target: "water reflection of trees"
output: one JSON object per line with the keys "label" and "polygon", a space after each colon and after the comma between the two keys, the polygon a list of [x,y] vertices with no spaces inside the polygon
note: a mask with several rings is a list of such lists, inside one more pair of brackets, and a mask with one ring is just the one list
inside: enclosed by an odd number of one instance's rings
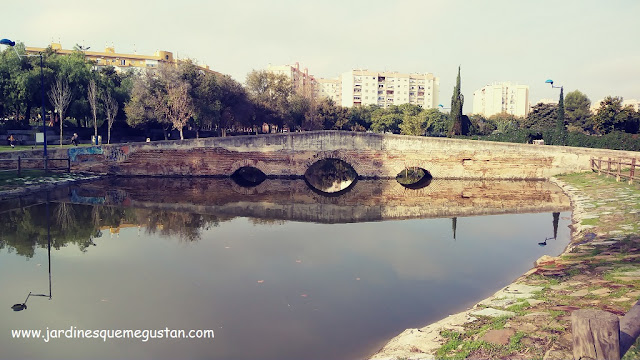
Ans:
{"label": "water reflection of trees", "polygon": [[[147,233],[170,237],[177,237],[182,241],[192,242],[200,240],[202,229],[207,230],[228,219],[222,219],[213,215],[205,215],[183,212],[87,205],[64,203],[50,203],[50,230],[53,248],[58,249],[75,244],[81,251],[85,252],[89,246],[94,245],[93,239],[103,236],[101,229],[112,228],[118,228],[125,224],[132,225],[144,226]],[[4,249],[29,258],[33,257],[37,248],[47,248],[47,222],[46,205],[42,204],[13,210],[0,213],[0,249]]]}
{"label": "water reflection of trees", "polygon": [[163,236],[176,236],[182,241],[192,242],[200,240],[202,229],[208,230],[212,227],[217,227],[222,220],[216,216],[191,213],[165,211],[161,210],[135,209],[136,215],[138,220],[138,224],[145,225],[147,234],[159,234]]}

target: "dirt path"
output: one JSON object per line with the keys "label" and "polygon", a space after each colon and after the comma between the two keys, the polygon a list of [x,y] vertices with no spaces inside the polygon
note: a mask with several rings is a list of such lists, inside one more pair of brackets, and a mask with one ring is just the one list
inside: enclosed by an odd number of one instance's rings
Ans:
{"label": "dirt path", "polygon": [[[640,184],[632,185],[592,173],[566,175],[553,180],[570,196],[573,207],[572,241],[560,257],[544,256],[537,261],[535,267],[505,288],[467,310],[420,329],[407,329],[382,348],[372,359],[565,359],[572,359],[572,346],[570,314],[575,309],[598,308],[619,315],[625,314],[640,297]],[[639,340],[623,359],[640,359]]]}

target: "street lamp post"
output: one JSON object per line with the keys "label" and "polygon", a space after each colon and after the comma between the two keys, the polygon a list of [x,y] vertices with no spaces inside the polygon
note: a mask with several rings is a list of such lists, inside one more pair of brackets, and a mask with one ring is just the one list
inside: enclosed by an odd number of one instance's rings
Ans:
{"label": "street lamp post", "polygon": [[544,82],[550,84],[554,88],[560,88],[560,94],[558,106],[558,115],[556,127],[559,137],[560,135],[561,145],[566,145],[565,140],[566,137],[564,119],[564,107],[563,90],[563,86],[555,86],[553,79],[548,79]]}
{"label": "street lamp post", "polygon": [[1,39],[0,44],[5,45],[11,46],[19,57],[25,57],[40,56],[40,65],[41,95],[41,113],[43,128],[43,153],[44,169],[46,173],[48,171],[47,138],[46,124],[44,106],[45,106],[44,95],[44,88],[43,65],[43,57],[42,53],[30,55],[19,55],[15,49],[15,42],[8,39]]}

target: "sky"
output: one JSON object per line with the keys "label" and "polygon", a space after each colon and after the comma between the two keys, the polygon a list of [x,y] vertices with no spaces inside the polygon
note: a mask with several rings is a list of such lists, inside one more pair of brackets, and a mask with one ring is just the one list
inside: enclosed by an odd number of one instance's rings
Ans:
{"label": "sky", "polygon": [[547,78],[564,87],[565,93],[578,89],[595,102],[609,95],[640,100],[640,0],[527,1],[507,0],[296,0],[234,0],[126,1],[90,2],[75,0],[21,0],[3,3],[0,37],[22,42],[27,46],[45,47],[52,42],[60,42],[66,50],[77,44],[90,46],[92,51],[101,51],[107,45],[113,45],[119,53],[153,54],[157,50],[170,51],[181,58],[188,57],[244,83],[248,71],[266,69],[268,65],[299,64],[315,77],[334,78],[353,69],[410,73],[432,73],[440,79],[440,103],[449,108],[458,68],[461,67],[462,92],[465,97],[464,112],[471,113],[474,91],[494,82],[508,81],[529,86],[532,105],[542,98],[558,99],[559,91],[544,83]]}

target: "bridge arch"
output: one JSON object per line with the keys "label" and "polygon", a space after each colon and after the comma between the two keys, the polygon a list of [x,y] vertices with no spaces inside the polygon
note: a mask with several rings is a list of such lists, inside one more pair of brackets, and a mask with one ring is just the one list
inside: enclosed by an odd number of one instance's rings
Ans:
{"label": "bridge arch", "polygon": [[357,177],[361,177],[363,173],[366,173],[364,169],[360,163],[354,158],[348,154],[344,153],[339,150],[334,150],[332,151],[321,151],[316,153],[305,161],[303,165],[304,169],[303,170],[305,173],[309,167],[318,161],[325,159],[336,159],[344,161],[348,164],[356,171]]}

